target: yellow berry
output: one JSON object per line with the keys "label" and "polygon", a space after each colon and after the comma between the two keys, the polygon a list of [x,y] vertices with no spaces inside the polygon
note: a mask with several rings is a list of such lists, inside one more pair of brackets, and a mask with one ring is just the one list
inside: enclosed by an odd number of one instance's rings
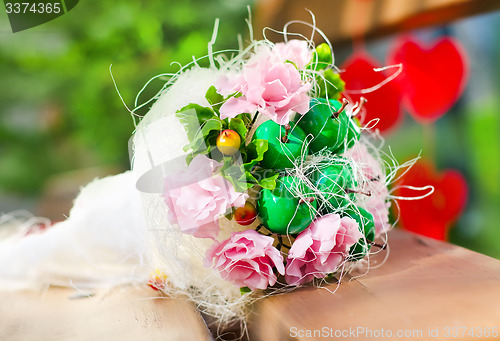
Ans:
{"label": "yellow berry", "polygon": [[228,155],[232,155],[236,153],[239,149],[241,143],[241,139],[238,133],[233,130],[228,129],[221,132],[217,139],[216,144],[221,153]]}

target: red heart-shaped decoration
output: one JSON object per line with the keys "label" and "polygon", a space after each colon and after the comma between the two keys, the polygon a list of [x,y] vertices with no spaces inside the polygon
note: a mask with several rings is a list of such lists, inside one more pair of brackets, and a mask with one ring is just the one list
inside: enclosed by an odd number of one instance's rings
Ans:
{"label": "red heart-shaped decoration", "polygon": [[448,111],[461,95],[464,89],[467,77],[467,67],[466,56],[459,44],[451,38],[442,38],[429,47],[425,47],[421,42],[408,37],[403,37],[395,44],[389,58],[391,64],[403,63],[403,71],[397,79],[403,92],[405,107],[416,120],[423,122],[427,122],[436,120]]}
{"label": "red heart-shaped decoration", "polygon": [[373,70],[379,67],[377,62],[369,56],[363,53],[356,53],[343,64],[342,69],[345,71],[340,75],[346,84],[346,88],[345,92],[351,101],[359,101],[362,96],[368,100],[364,106],[365,110],[365,114],[361,116],[361,123],[366,123],[374,119],[380,119],[376,126],[381,132],[386,132],[395,127],[400,120],[401,116],[401,93],[397,83],[390,81],[376,90],[365,94],[358,94],[359,90],[368,89],[384,82],[395,71],[385,72],[377,72]]}
{"label": "red heart-shaped decoration", "polygon": [[467,200],[468,190],[467,183],[464,177],[456,170],[447,170],[441,173],[436,172],[435,168],[430,162],[424,161],[419,161],[406,173],[402,176],[398,182],[394,193],[396,196],[409,198],[419,196],[422,192],[400,186],[405,186],[422,187],[430,185],[434,187],[434,193],[422,199],[416,200],[398,200],[400,225],[406,229],[439,240],[445,240],[452,223],[456,221],[464,209]]}

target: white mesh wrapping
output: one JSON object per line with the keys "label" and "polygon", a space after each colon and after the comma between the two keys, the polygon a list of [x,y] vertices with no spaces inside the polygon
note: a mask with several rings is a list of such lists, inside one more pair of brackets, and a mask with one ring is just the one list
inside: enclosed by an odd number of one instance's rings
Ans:
{"label": "white mesh wrapping", "polygon": [[[154,246],[152,250],[153,267],[166,275],[168,284],[164,291],[173,293],[181,291],[194,299],[207,312],[224,320],[235,315],[241,315],[244,308],[240,291],[238,287],[231,283],[222,279],[219,273],[210,267],[203,266],[206,251],[214,241],[208,238],[198,238],[182,233],[177,225],[169,223],[167,216],[168,208],[161,195],[164,177],[186,166],[184,147],[189,143],[184,128],[174,114],[181,108],[191,103],[209,106],[204,96],[220,71],[195,67],[179,76],[174,84],[162,93],[147,115],[143,118],[137,128],[133,138],[132,169],[138,180],[138,189],[144,192],[142,196],[150,238]],[[245,228],[222,217],[219,239],[226,239],[231,232]]]}

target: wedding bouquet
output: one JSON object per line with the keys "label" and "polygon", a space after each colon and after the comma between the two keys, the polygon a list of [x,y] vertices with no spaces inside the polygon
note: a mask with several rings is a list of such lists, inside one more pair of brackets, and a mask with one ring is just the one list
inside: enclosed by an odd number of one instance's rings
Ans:
{"label": "wedding bouquet", "polygon": [[361,123],[364,100],[353,104],[344,90],[341,74],[333,63],[333,54],[329,41],[316,46],[310,40],[288,39],[285,34],[285,42],[255,41],[229,58],[221,54],[209,54],[210,67],[204,68],[193,63],[171,77],[149,112],[138,123],[131,147],[132,168],[138,179],[138,189],[142,191],[149,227],[156,243],[154,261],[155,273],[151,280],[152,286],[167,292],[181,289],[209,313],[221,318],[227,315],[242,314],[248,301],[262,296],[262,289],[267,293],[313,282],[318,284],[336,275],[346,272],[358,263],[366,263],[374,245],[378,250],[384,246],[374,241],[390,229],[389,219],[390,197],[387,186],[395,172],[386,175],[375,132],[370,129],[376,122]]}

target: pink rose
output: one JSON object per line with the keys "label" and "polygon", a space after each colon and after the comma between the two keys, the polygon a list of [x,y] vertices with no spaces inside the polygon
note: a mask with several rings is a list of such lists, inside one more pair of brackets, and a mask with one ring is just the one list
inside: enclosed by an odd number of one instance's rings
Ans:
{"label": "pink rose", "polygon": [[225,279],[232,282],[241,287],[248,287],[252,290],[259,289],[264,289],[276,283],[277,277],[273,271],[274,266],[282,276],[285,272],[283,262],[283,258],[279,251],[273,246],[274,238],[265,236],[253,230],[247,230],[242,232],[236,232],[232,233],[230,238],[221,242],[216,242],[207,252],[205,262],[207,266],[211,265],[220,272],[221,276]]}
{"label": "pink rose", "polygon": [[261,47],[243,68],[240,74],[232,78],[223,75],[216,83],[217,91],[225,96],[239,91],[243,96],[229,98],[220,108],[221,118],[233,117],[242,113],[252,113],[256,111],[263,114],[277,123],[283,125],[289,122],[291,117],[294,113],[305,114],[309,109],[309,97],[307,93],[312,88],[310,83],[302,83],[300,73],[293,64],[284,62],[281,57],[267,47]]}
{"label": "pink rose", "polygon": [[312,52],[307,41],[301,40],[291,40],[285,43],[279,43],[275,44],[273,50],[280,56],[283,61],[290,61],[294,63],[299,69],[303,69],[311,60],[313,56]]}
{"label": "pink rose", "polygon": [[310,282],[314,277],[319,278],[323,278],[327,275],[336,271],[348,254],[350,248],[363,236],[356,221],[348,217],[341,218],[338,214],[328,214],[313,221],[309,227],[299,234],[292,246],[289,252],[287,260],[285,278],[287,282],[292,285],[300,285]]}
{"label": "pink rose", "polygon": [[382,168],[380,163],[370,154],[367,148],[364,144],[357,142],[353,147],[345,152],[344,156],[352,159],[359,165],[359,178],[362,179],[361,184],[361,190],[365,192],[371,192],[371,196],[365,198],[361,204],[367,211],[373,215],[375,226],[377,236],[390,229],[389,218],[389,211],[391,204],[388,200],[389,194],[387,186],[385,173]]}
{"label": "pink rose", "polygon": [[236,192],[232,184],[220,175],[214,175],[221,164],[203,155],[197,155],[190,163],[187,171],[178,171],[165,178],[163,197],[168,208],[168,218],[171,223],[178,224],[182,232],[201,238],[216,238],[220,230],[219,219],[230,207],[239,207],[244,206],[248,194]]}

